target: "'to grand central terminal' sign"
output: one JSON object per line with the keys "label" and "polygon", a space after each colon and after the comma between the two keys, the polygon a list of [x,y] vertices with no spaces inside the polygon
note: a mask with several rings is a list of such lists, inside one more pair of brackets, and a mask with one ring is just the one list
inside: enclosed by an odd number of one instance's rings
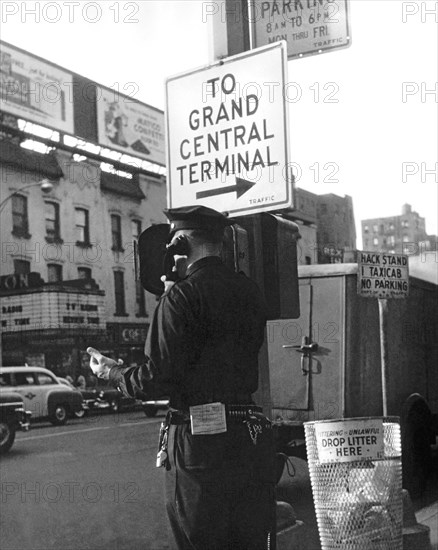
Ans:
{"label": "'to grand central terminal' sign", "polygon": [[284,98],[286,77],[286,48],[284,42],[228,58],[208,67],[167,79],[168,194],[168,208],[200,204],[234,215],[242,215],[290,207],[292,203],[292,188],[288,163],[288,126],[287,105]]}

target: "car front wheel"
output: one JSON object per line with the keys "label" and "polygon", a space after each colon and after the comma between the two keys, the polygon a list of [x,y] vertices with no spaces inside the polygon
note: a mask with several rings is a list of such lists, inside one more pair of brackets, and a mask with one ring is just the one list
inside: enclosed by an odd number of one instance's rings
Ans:
{"label": "car front wheel", "polygon": [[55,425],[62,425],[66,424],[68,416],[68,411],[65,405],[63,404],[56,404],[53,413],[50,419],[51,423]]}
{"label": "car front wheel", "polygon": [[0,454],[7,453],[12,446],[14,442],[15,438],[15,428],[9,424],[5,422],[0,422]]}

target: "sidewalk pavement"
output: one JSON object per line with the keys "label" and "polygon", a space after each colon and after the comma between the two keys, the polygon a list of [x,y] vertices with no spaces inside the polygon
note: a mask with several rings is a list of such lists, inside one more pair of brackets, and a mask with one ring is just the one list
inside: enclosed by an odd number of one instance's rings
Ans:
{"label": "sidewalk pavement", "polygon": [[[305,550],[321,550],[308,469],[307,462],[302,459],[294,457],[289,457],[289,472],[283,472],[286,483],[282,486],[281,481],[277,495],[277,500],[283,500],[292,505],[297,519],[304,523],[303,529],[300,530],[300,538],[305,540]],[[422,497],[412,502],[413,510],[418,523],[430,528],[430,545],[415,545],[416,550],[438,550],[438,471],[429,480],[426,490]],[[301,549],[300,544],[296,547]]]}
{"label": "sidewalk pavement", "polygon": [[430,536],[431,550],[438,550],[438,500],[430,505],[424,507],[415,512],[416,519],[420,524],[428,526],[430,530]]}

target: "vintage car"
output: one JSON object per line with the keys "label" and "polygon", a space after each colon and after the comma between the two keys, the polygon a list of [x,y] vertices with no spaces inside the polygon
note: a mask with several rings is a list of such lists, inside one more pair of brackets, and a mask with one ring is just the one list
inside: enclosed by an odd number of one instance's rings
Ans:
{"label": "vintage car", "polygon": [[83,400],[80,393],[61,383],[53,373],[45,368],[29,366],[0,367],[0,396],[5,392],[11,392],[19,394],[22,398],[26,409],[32,413],[32,419],[47,419],[55,425],[62,425],[66,423],[69,415],[83,410]]}
{"label": "vintage car", "polygon": [[164,398],[153,400],[148,400],[142,401],[142,405],[145,415],[149,417],[153,417],[157,415],[158,410],[167,410],[169,406],[169,401],[168,397],[162,397]]}
{"label": "vintage car", "polygon": [[120,412],[124,409],[133,408],[141,405],[141,401],[130,397],[126,397],[118,390],[107,385],[98,385],[94,387],[89,387],[80,390],[86,408],[91,411],[96,410],[107,410],[110,412]]}
{"label": "vintage car", "polygon": [[71,383],[68,379],[61,377],[58,376],[57,379],[63,384],[67,386],[80,395],[83,400],[82,405],[82,409],[79,411],[74,412],[70,412],[70,416],[78,418],[80,418],[84,417],[87,413],[89,409],[88,403],[86,401],[83,397],[81,391]]}
{"label": "vintage car", "polygon": [[25,410],[23,400],[19,394],[11,392],[0,392],[0,455],[8,452],[14,443],[16,431],[19,429],[26,431],[29,429],[31,413]]}

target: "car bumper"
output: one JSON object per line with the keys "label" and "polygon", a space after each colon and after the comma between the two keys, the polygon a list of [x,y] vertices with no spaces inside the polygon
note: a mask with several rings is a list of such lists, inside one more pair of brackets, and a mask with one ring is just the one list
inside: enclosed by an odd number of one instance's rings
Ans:
{"label": "car bumper", "polygon": [[20,409],[19,412],[21,414],[21,418],[19,421],[19,425],[21,430],[24,431],[28,431],[30,426],[30,421],[32,414],[30,411],[25,411],[24,409]]}

